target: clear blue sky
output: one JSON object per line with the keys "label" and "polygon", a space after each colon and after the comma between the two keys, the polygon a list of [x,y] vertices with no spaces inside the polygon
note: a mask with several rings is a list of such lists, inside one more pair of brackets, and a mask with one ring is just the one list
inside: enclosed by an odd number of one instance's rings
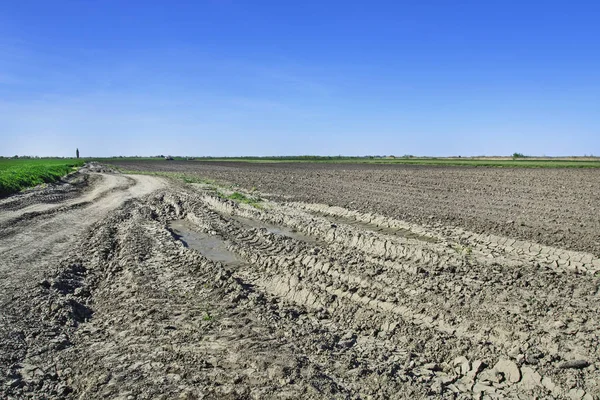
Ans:
{"label": "clear blue sky", "polygon": [[56,0],[48,1],[6,1],[0,3],[0,155],[71,155],[78,146],[84,156],[175,154],[180,155],[255,155],[338,154],[493,155],[519,152],[535,155],[600,154],[600,1],[258,1],[215,0],[209,1]]}

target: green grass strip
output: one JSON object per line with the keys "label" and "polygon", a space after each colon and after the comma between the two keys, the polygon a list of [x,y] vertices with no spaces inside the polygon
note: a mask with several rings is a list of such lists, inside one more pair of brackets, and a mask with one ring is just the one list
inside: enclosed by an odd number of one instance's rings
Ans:
{"label": "green grass strip", "polygon": [[18,192],[24,189],[36,186],[40,184],[56,182],[62,177],[75,170],[85,162],[71,159],[22,159],[18,160],[8,159],[2,159],[0,162],[0,197],[4,197]]}

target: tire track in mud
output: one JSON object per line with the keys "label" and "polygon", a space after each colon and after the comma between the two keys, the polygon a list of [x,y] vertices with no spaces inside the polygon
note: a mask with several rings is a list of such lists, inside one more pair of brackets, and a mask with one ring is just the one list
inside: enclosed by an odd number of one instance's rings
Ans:
{"label": "tire track in mud", "polygon": [[[54,390],[66,397],[81,398],[169,398],[177,394],[189,398],[451,398],[549,397],[596,398],[600,393],[597,318],[600,284],[594,256],[498,237],[493,247],[487,238],[453,228],[423,226],[316,204],[265,202],[260,209],[217,198],[209,192],[174,187],[131,202],[98,224],[68,257],[79,257],[86,276],[76,297],[94,316],[74,331],[67,346],[42,370],[59,370]],[[204,237],[238,256],[243,262],[212,261]],[[201,240],[186,247],[173,233],[197,235]],[[552,256],[582,264],[572,269],[569,264],[552,263]]]}
{"label": "tire track in mud", "polygon": [[81,195],[89,186],[94,186],[93,181],[94,177],[80,172],[74,172],[62,178],[59,182],[42,187],[38,187],[26,190],[16,195],[9,196],[5,198],[0,199],[0,208],[3,212],[19,210],[33,205],[42,203],[49,204],[62,202]]}
{"label": "tire track in mud", "polygon": [[[69,344],[68,334],[90,314],[83,304],[71,298],[82,278],[77,275],[84,270],[78,255],[71,256],[69,261],[64,261],[65,254],[73,254],[72,248],[77,248],[80,254],[86,252],[77,246],[87,228],[129,199],[149,193],[164,186],[164,181],[153,178],[134,178],[118,175],[98,174],[96,179],[89,180],[93,187],[79,191],[80,198],[67,196],[63,203],[54,203],[45,211],[31,214],[31,209],[37,207],[29,205],[10,213],[10,218],[20,215],[19,222],[0,226],[0,338],[0,387],[9,391],[25,389],[24,393],[40,391],[32,395],[15,395],[15,398],[40,398],[40,394],[46,394],[45,385],[57,381],[56,373],[42,370],[36,367],[37,361],[46,352],[63,348]],[[29,192],[9,199],[14,203],[22,196],[27,204],[30,200]],[[55,274],[52,280],[43,279],[50,274]],[[40,194],[39,199],[46,198]]]}
{"label": "tire track in mud", "polygon": [[[273,278],[262,279],[262,286],[276,294],[298,303],[318,308],[330,306],[332,297],[337,301],[328,310],[333,313],[352,313],[357,303],[378,313],[391,313],[401,316],[405,322],[470,340],[472,346],[490,342],[498,348],[493,355],[497,358],[510,352],[523,359],[528,356],[531,361],[542,354],[551,359],[560,360],[562,356],[595,358],[598,341],[596,316],[588,307],[597,302],[598,279],[576,275],[558,275],[548,267],[545,272],[537,263],[530,265],[518,259],[506,268],[499,263],[509,261],[497,258],[490,264],[487,252],[470,254],[462,260],[440,247],[434,251],[445,255],[442,265],[450,266],[451,272],[429,285],[430,276],[436,277],[436,268],[427,267],[429,261],[418,248],[416,258],[404,258],[396,256],[395,261],[412,264],[411,272],[414,277],[414,264],[420,261],[422,274],[413,280],[415,286],[407,291],[413,297],[409,300],[396,298],[394,302],[387,301],[397,289],[391,285],[411,281],[405,270],[400,269],[404,274],[385,278],[383,284],[365,279],[365,271],[381,271],[382,265],[380,261],[370,265],[363,259],[356,260],[361,266],[354,276],[351,268],[353,260],[346,260],[344,267],[326,262],[319,262],[318,257],[307,257],[290,265],[290,258],[277,258],[278,251],[273,251],[271,259],[263,259],[255,254],[260,248],[252,246],[237,249],[253,263],[264,268],[253,273],[272,277],[274,266],[282,267]],[[372,240],[361,240],[361,232],[341,241],[350,247],[390,259],[389,247],[384,246],[385,252]],[[476,275],[469,277],[469,270],[482,267],[493,267],[478,273],[492,278],[483,280]],[[315,220],[310,220],[307,227],[292,223],[300,231],[315,232]],[[431,307],[433,299],[435,312],[415,312],[426,304]],[[565,321],[578,321],[579,328],[555,329],[566,328]],[[320,236],[327,240],[337,240],[324,229]],[[477,294],[486,284],[492,288],[483,296]],[[452,285],[454,275],[463,276],[457,287]],[[412,332],[411,337],[431,337],[435,335]],[[447,296],[448,289],[461,294],[454,299]],[[534,304],[520,303],[512,299],[531,299]],[[305,275],[295,276],[294,270],[302,269]],[[540,269],[549,279],[539,280]],[[320,254],[322,258],[331,259],[332,254]],[[597,390],[596,381],[592,380],[593,393]],[[331,279],[323,283],[323,273]],[[494,275],[500,276],[502,280],[493,280]],[[562,287],[571,288],[560,293]],[[449,340],[444,337],[440,341],[445,343]],[[574,339],[569,336],[579,332]],[[574,297],[573,301],[564,300]]]}
{"label": "tire track in mud", "polygon": [[[234,271],[234,275],[260,288],[267,293],[297,306],[307,307],[312,312],[327,312],[337,324],[366,337],[384,337],[383,344],[392,343],[419,355],[426,365],[435,364],[444,372],[428,370],[437,377],[428,389],[471,392],[477,383],[478,390],[489,392],[509,390],[541,393],[550,387],[556,394],[567,389],[553,386],[566,374],[556,374],[556,366],[564,357],[584,355],[587,359],[593,358],[598,339],[594,327],[597,322],[587,306],[594,303],[597,281],[585,275],[565,274],[554,277],[543,284],[519,286],[515,281],[521,278],[523,282],[539,280],[539,266],[534,266],[524,273],[527,263],[522,261],[506,267],[488,260],[481,254],[456,255],[445,245],[426,242],[428,249],[392,250],[394,246],[416,246],[413,238],[388,238],[383,253],[377,242],[379,234],[366,238],[363,232],[352,234],[352,227],[331,227],[330,221],[318,221],[312,216],[304,216],[309,222],[305,225],[271,209],[265,212],[249,209],[205,195],[200,201],[180,208],[199,230],[213,232],[228,241],[230,249],[246,258],[248,263]],[[232,213],[257,220],[284,220],[298,230],[319,238],[322,245],[318,247],[293,239],[270,234],[253,226],[246,227],[235,218],[226,219]],[[482,370],[463,376],[459,384],[450,376],[452,362],[465,354],[478,365],[496,366],[483,371],[484,380],[478,383],[474,379]],[[516,362],[522,367],[524,376],[519,375],[518,384],[513,387],[493,377],[506,366],[518,368]],[[562,305],[551,302],[569,298],[562,293],[544,297],[548,282],[552,288],[570,287],[580,291],[577,300]],[[584,334],[571,341],[557,329],[562,317]],[[552,309],[554,316],[545,320],[541,330],[532,325],[531,318],[538,322],[547,308]],[[513,298],[523,298],[523,292],[541,304],[537,307],[518,304]],[[483,279],[468,275],[474,268],[489,276],[499,275],[503,280]],[[561,339],[563,348],[552,347],[553,340],[545,340],[543,335]],[[476,296],[486,284],[492,288],[482,296]],[[595,378],[589,381],[592,394],[597,388]],[[440,254],[438,258],[425,256],[427,250]],[[537,370],[544,373],[546,386],[542,385],[542,377]],[[399,296],[397,285],[403,288],[404,294]],[[580,279],[582,283],[574,285],[572,279]],[[334,228],[337,235],[329,233]]]}
{"label": "tire track in mud", "polygon": [[[91,174],[91,177],[96,180],[91,189],[86,192],[79,193],[79,197],[68,196],[48,199],[47,197],[42,197],[33,204],[13,210],[9,210],[0,214],[0,229],[6,230],[8,227],[17,228],[13,225],[25,222],[31,222],[32,219],[41,217],[48,218],[58,213],[62,213],[81,208],[87,207],[105,198],[112,193],[126,190],[132,187],[136,184],[136,180],[126,176]],[[60,204],[62,202],[67,204]]]}
{"label": "tire track in mud", "polygon": [[[102,227],[90,238],[88,245],[113,242],[109,255],[94,252],[88,262],[98,282],[94,290],[95,318],[77,332],[74,346],[63,352],[61,364],[57,366],[69,388],[85,398],[125,397],[129,395],[139,398],[171,397],[176,394],[195,398],[200,394],[206,398],[262,398],[266,396],[293,397],[304,394],[308,397],[348,398],[330,377],[315,366],[306,362],[298,343],[307,342],[312,344],[312,338],[301,323],[293,338],[286,338],[284,330],[273,328],[273,324],[288,326],[300,317],[297,310],[274,307],[263,295],[254,293],[251,286],[239,282],[221,263],[214,263],[174,241],[161,219],[153,221],[152,214],[165,214],[165,210],[148,210],[140,213],[135,209],[119,215]],[[117,229],[107,229],[117,224]]]}

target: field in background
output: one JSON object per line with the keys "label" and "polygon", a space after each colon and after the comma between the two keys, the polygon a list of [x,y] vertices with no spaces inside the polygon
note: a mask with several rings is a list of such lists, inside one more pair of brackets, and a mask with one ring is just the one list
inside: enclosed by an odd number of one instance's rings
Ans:
{"label": "field in background", "polygon": [[[221,158],[205,157],[174,157],[174,161],[181,161],[200,162],[204,161],[219,162],[277,163],[288,163],[292,162],[299,163],[349,163],[372,164],[427,165],[454,166],[489,167],[547,168],[600,168],[600,157],[568,157],[554,158],[532,157],[515,158],[509,157],[483,157],[463,158],[455,157],[447,158],[387,157],[383,158],[371,157],[345,157],[293,156],[287,157],[241,157],[231,158],[225,157]],[[95,160],[103,162],[119,161],[117,162],[156,161],[168,161],[163,158],[125,157],[123,158],[100,158]]]}
{"label": "field in background", "polygon": [[[387,157],[305,156],[283,156],[281,157],[241,157],[231,158],[201,157],[197,158],[189,157],[174,157],[174,161],[187,161],[192,165],[203,162],[233,162],[260,163],[340,163],[363,164],[412,165],[461,166],[476,167],[558,168],[600,168],[600,157],[572,157],[554,158],[532,157],[515,158],[507,157],[483,157],[461,158],[457,157],[445,158]],[[133,163],[141,161],[153,161],[159,163],[171,161],[156,157],[116,157],[112,158],[92,158],[84,160],[70,159],[24,159],[0,158],[0,198],[17,192],[23,189],[41,184],[54,182],[81,165],[86,161],[93,160],[112,163],[117,162],[122,164]]]}
{"label": "field in background", "polygon": [[57,181],[63,176],[71,172],[79,166],[83,165],[84,161],[75,159],[0,159],[0,198],[18,192],[23,189],[45,183],[51,183]]}
{"label": "field in background", "polygon": [[446,164],[436,165],[412,165],[369,163],[282,162],[278,163],[198,161],[178,161],[135,160],[105,161],[125,172],[133,172],[178,178],[186,182],[210,183],[215,181],[218,185],[257,191],[288,200],[348,207],[364,213],[374,212],[389,217],[421,224],[439,221],[447,225],[460,226],[481,233],[492,233],[504,236],[514,235],[548,245],[582,251],[590,251],[600,255],[600,219],[591,217],[597,214],[597,200],[600,195],[600,175],[593,168],[490,168],[458,167]]}

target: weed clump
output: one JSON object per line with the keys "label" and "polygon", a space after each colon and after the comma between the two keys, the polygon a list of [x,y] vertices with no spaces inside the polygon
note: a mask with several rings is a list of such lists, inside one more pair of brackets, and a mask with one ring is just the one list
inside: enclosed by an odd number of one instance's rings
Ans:
{"label": "weed clump", "polygon": [[217,194],[222,198],[229,199],[235,201],[239,203],[242,203],[250,205],[256,208],[261,208],[260,204],[261,200],[260,198],[249,197],[239,192],[234,192],[226,196],[225,194],[219,193]]}

